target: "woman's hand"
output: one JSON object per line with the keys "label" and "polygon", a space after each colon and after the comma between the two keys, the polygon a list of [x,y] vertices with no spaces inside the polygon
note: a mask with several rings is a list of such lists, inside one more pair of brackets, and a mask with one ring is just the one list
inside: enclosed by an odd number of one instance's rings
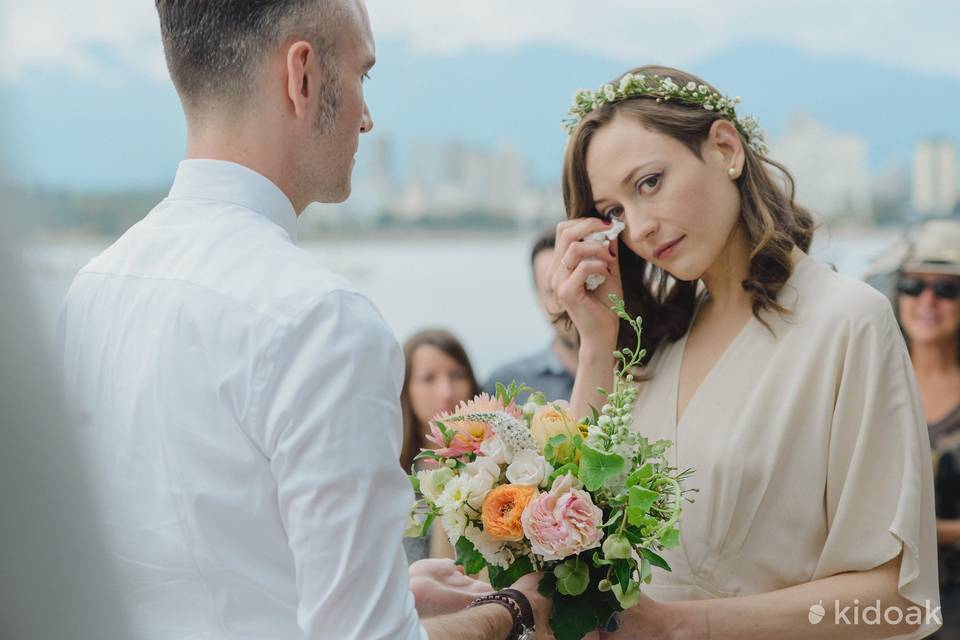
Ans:
{"label": "woman's hand", "polygon": [[[567,312],[580,335],[581,347],[612,351],[616,344],[620,321],[610,308],[609,294],[623,295],[617,252],[617,240],[611,241],[609,247],[600,242],[583,240],[591,234],[609,229],[610,225],[598,218],[582,218],[562,222],[557,226],[556,247],[551,271],[550,286],[555,293],[561,309]],[[586,288],[586,281],[589,275],[603,275],[606,279],[603,284],[592,292]]]}

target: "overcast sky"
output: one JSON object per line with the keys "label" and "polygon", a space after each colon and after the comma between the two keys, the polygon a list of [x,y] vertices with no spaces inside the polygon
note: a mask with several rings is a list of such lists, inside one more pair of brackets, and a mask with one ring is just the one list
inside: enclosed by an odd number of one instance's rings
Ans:
{"label": "overcast sky", "polygon": [[[367,0],[376,37],[405,39],[421,50],[447,52],[469,47],[512,48],[528,44],[560,45],[629,60],[645,58],[669,59],[680,65],[743,42],[773,41],[815,52],[845,54],[919,70],[945,72],[960,78],[960,28],[955,0],[700,0],[593,0],[588,11],[583,0]],[[165,78],[154,3],[150,0],[0,0],[0,78],[12,79],[36,66],[54,67],[69,72],[106,77],[98,62],[97,52],[112,51],[145,74]]]}

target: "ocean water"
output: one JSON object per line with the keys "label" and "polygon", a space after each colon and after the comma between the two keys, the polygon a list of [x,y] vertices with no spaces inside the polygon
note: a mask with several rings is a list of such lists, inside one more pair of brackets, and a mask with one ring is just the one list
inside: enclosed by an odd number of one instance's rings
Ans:
{"label": "ocean water", "polygon": [[[446,236],[398,240],[307,241],[302,244],[330,268],[344,276],[372,299],[401,341],[418,330],[429,327],[449,329],[462,339],[481,379],[500,363],[543,347],[550,340],[550,328],[536,304],[529,265],[530,237],[507,236],[455,239]],[[110,240],[86,241],[27,244],[22,253],[33,296],[48,336],[53,336],[58,308],[77,270],[109,245]],[[895,241],[897,230],[866,230],[835,232],[821,230],[813,247],[813,256],[835,265],[838,271],[852,277],[862,277],[871,259]]]}

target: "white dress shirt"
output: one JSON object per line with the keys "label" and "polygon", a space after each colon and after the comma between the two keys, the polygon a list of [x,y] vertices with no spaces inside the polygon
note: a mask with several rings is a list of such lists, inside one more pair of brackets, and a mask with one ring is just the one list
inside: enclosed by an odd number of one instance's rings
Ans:
{"label": "white dress shirt", "polygon": [[181,162],[170,196],[78,274],[63,305],[60,323],[66,385],[98,491],[116,567],[138,637],[153,639],[201,639],[420,640],[427,637],[416,615],[401,540],[413,494],[398,462],[401,442],[400,394],[404,366],[399,345],[372,304],[295,244],[296,214],[289,200],[270,180],[238,164],[209,160]]}

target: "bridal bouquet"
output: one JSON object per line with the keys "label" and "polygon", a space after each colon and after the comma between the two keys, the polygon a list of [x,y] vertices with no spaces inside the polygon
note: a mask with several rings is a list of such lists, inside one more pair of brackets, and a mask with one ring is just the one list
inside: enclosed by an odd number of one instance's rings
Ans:
{"label": "bridal bouquet", "polygon": [[[652,442],[630,429],[636,390],[631,371],[646,354],[626,349],[613,353],[617,361],[613,391],[599,390],[608,401],[588,419],[577,424],[564,401],[547,402],[541,393],[533,393],[525,406],[516,405],[517,396],[531,390],[512,382],[507,388],[498,383],[495,398],[483,394],[432,420],[430,440],[437,448],[422,450],[417,459],[430,459],[432,467],[410,476],[417,496],[407,535],[425,535],[437,518],[457,551],[457,562],[472,576],[486,568],[493,588],[505,588],[527,573],[543,571],[539,590],[554,601],[550,627],[558,640],[577,640],[606,622],[613,613],[630,608],[639,602],[641,584],[651,582],[653,568],[671,569],[658,552],[679,545],[678,520],[690,470],[680,472],[668,464],[663,454],[673,443],[665,440]],[[640,318],[633,319],[626,313],[623,301],[611,295],[614,311],[634,328],[639,346]]]}

